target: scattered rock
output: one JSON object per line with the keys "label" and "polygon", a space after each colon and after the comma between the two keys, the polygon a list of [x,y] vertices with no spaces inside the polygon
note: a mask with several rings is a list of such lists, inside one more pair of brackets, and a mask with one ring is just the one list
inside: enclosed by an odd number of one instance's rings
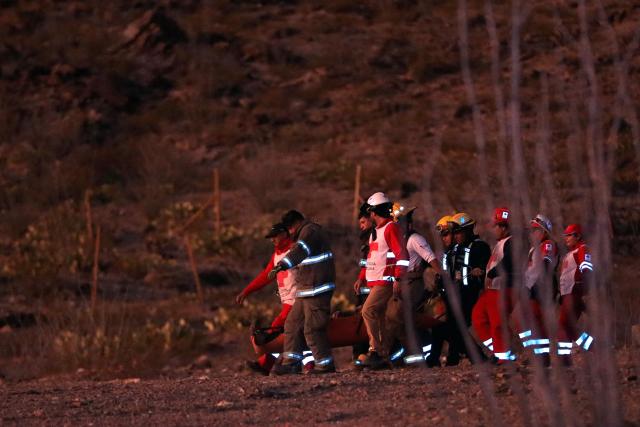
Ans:
{"label": "scattered rock", "polygon": [[229,409],[233,407],[234,406],[233,402],[231,402],[227,400],[222,400],[218,402],[217,402],[215,406],[216,408],[225,409]]}
{"label": "scattered rock", "polygon": [[180,27],[177,22],[168,16],[163,9],[159,8],[151,11],[147,11],[143,16],[129,24],[123,32],[124,41],[124,45],[129,45],[134,43],[139,46],[143,46],[147,47],[158,43],[169,46],[179,43],[183,43],[188,41],[187,35]]}
{"label": "scattered rock", "polygon": [[198,357],[193,363],[193,367],[199,369],[211,368],[212,366],[212,362],[209,356],[205,354],[203,354]]}

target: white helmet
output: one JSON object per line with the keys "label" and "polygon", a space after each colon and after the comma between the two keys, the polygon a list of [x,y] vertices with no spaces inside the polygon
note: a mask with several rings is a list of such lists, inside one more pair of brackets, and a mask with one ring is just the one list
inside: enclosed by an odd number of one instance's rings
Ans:
{"label": "white helmet", "polygon": [[391,203],[391,200],[382,192],[376,192],[367,199],[367,204],[373,207],[376,206],[386,203]]}
{"label": "white helmet", "polygon": [[541,214],[537,214],[530,222],[531,227],[536,228],[540,228],[547,232],[547,233],[551,233],[552,229],[552,224],[550,220],[545,216]]}

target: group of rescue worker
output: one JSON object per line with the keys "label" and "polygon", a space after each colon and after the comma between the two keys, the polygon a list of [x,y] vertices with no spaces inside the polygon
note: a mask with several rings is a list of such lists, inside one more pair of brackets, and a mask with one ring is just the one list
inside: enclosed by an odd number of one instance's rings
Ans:
{"label": "group of rescue worker", "polygon": [[[430,367],[439,367],[444,343],[449,344],[445,361],[447,366],[457,365],[463,357],[500,364],[509,363],[517,359],[511,345],[512,333],[516,333],[524,347],[549,367],[552,350],[567,365],[575,348],[589,350],[594,339],[588,332],[578,333],[577,321],[585,310],[585,296],[592,280],[593,263],[579,224],[571,224],[564,229],[563,236],[568,251],[560,264],[559,249],[552,236],[552,223],[545,215],[537,214],[528,225],[530,247],[523,277],[516,276],[518,258],[514,253],[511,212],[506,208],[496,208],[490,221],[496,242],[492,249],[475,231],[476,222],[469,214],[462,212],[442,217],[435,226],[442,243],[442,254],[436,255],[424,236],[413,229],[413,210],[395,204],[383,192],[376,192],[360,207],[359,218],[361,248],[360,273],[354,285],[360,315],[368,336],[368,343],[353,343],[353,358],[357,368],[382,369],[398,364],[425,364]],[[335,289],[335,266],[328,236],[321,226],[308,220],[299,211],[291,210],[265,235],[274,243],[274,252],[266,267],[235,299],[240,305],[248,295],[276,280],[283,309],[270,325],[273,330],[283,330],[284,338],[283,352],[277,355],[266,353],[256,361],[248,362],[248,368],[264,374],[280,375],[300,373],[319,374],[335,372],[335,366],[327,331],[331,321],[331,299]],[[415,330],[415,313],[424,303],[426,295],[438,295],[445,307],[444,321],[434,323],[428,332]],[[435,284],[428,292],[423,279],[426,268],[434,269]],[[509,322],[513,309],[519,305],[519,315]],[[518,329],[512,332],[511,323]]]}

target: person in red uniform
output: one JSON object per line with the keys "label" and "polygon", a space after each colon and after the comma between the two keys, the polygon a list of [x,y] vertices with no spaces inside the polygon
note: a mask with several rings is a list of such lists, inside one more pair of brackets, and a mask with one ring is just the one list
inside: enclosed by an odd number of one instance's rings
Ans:
{"label": "person in red uniform", "polygon": [[366,357],[361,360],[361,365],[373,369],[379,369],[387,366],[384,334],[386,311],[389,300],[393,297],[400,298],[401,290],[400,280],[404,278],[409,263],[409,259],[401,229],[392,219],[392,201],[383,193],[379,192],[372,195],[368,200],[370,215],[375,224],[375,228],[370,236],[365,275],[366,281],[371,290],[362,310],[362,314],[369,338],[369,351]]}
{"label": "person in red uniform", "polygon": [[483,344],[493,352],[499,363],[515,360],[515,355],[510,351],[508,342],[510,334],[508,324],[508,318],[513,308],[512,294],[513,280],[513,267],[511,234],[509,225],[511,213],[507,208],[498,208],[494,210],[493,223],[493,228],[497,242],[493,249],[492,253],[486,268],[486,275],[484,288],[472,312],[472,325]]}
{"label": "person in red uniform", "polygon": [[559,356],[570,357],[573,342],[585,350],[589,350],[594,338],[585,331],[578,337],[577,328],[577,321],[585,310],[584,298],[588,291],[593,272],[593,266],[591,253],[583,238],[582,227],[578,224],[571,224],[564,231],[564,240],[569,251],[563,259],[560,277],[560,288],[561,302],[559,318],[558,345],[557,351]]}
{"label": "person in red uniform", "polygon": [[557,243],[551,238],[552,223],[546,216],[539,214],[530,221],[530,241],[532,246],[529,251],[527,268],[524,276],[525,293],[523,301],[529,300],[528,308],[524,307],[523,312],[525,328],[518,333],[524,347],[532,349],[534,354],[542,358],[544,365],[548,366],[550,361],[549,357],[550,345],[548,330],[544,321],[543,311],[548,309],[554,305],[553,299],[556,293],[557,285],[555,274],[559,259]]}
{"label": "person in red uniform", "polygon": [[[286,256],[293,244],[286,227],[282,224],[274,224],[269,232],[265,237],[270,239],[274,245],[274,251],[267,265],[263,271],[236,296],[236,303],[240,305],[251,294],[263,288],[273,281],[268,279],[268,274],[280,260]],[[271,324],[271,328],[282,328],[294,302],[296,289],[295,278],[295,270],[280,271],[276,276],[276,280],[278,287],[278,291],[282,304],[282,309],[279,315],[275,318]],[[276,359],[273,355],[267,353],[263,355],[256,361],[247,361],[247,367],[256,372],[268,375]]]}

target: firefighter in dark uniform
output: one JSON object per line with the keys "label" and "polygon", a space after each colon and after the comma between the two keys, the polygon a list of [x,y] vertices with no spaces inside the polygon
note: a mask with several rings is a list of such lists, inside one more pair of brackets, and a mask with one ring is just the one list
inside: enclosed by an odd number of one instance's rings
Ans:
{"label": "firefighter in dark uniform", "polygon": [[[450,309],[446,301],[445,282],[445,275],[451,282],[453,279],[452,265],[454,244],[452,231],[453,227],[452,219],[452,215],[446,215],[439,219],[435,227],[441,239],[443,253],[440,258],[442,275],[436,275],[435,280],[435,289],[443,297],[447,311],[447,318],[451,316]],[[445,323],[432,328],[432,335],[431,350],[426,360],[428,367],[440,367],[440,357],[444,341],[450,342],[451,335],[448,331],[452,328],[449,322],[445,320]]]}
{"label": "firefighter in dark uniform", "polygon": [[[474,232],[475,220],[465,213],[459,213],[451,217],[451,223],[454,240],[454,246],[450,254],[450,269],[453,287],[450,291],[454,291],[457,295],[450,295],[444,288],[445,301],[447,308],[447,331],[449,346],[446,366],[453,366],[458,364],[461,356],[469,356],[469,352],[465,344],[464,334],[468,334],[468,330],[471,325],[471,313],[483,287],[485,276],[485,269],[491,255],[491,247]],[[452,300],[457,297],[462,311],[464,324],[459,327],[451,306]]]}

